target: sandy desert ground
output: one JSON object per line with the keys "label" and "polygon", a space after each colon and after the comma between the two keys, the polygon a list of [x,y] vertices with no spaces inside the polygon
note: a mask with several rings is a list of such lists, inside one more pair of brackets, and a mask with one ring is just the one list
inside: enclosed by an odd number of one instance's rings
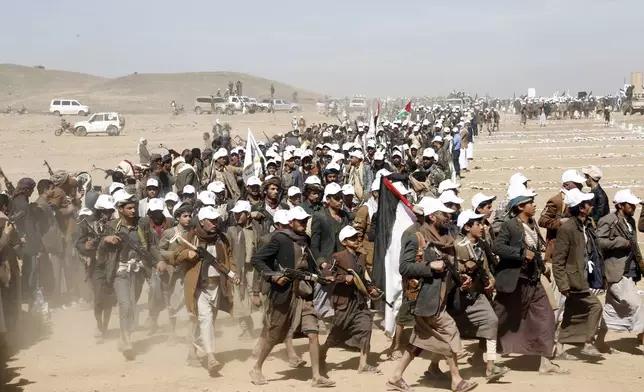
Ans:
{"label": "sandy desert ground", "polygon": [[[118,314],[112,316],[109,342],[97,345],[92,337],[94,324],[91,312],[74,307],[53,313],[51,331],[47,337],[18,353],[8,364],[13,379],[0,390],[53,391],[270,391],[309,391],[310,368],[291,370],[283,360],[285,356],[283,346],[278,346],[275,360],[266,363],[264,373],[271,383],[266,387],[256,387],[250,383],[248,372],[253,362],[248,358],[254,342],[238,342],[236,324],[226,315],[220,315],[217,324],[217,358],[224,364],[219,377],[210,377],[205,370],[185,366],[188,345],[169,345],[166,341],[168,331],[165,313],[160,316],[165,328],[151,337],[143,330],[136,332],[133,338],[139,354],[135,362],[125,362],[116,349],[118,330]],[[467,200],[478,191],[504,198],[507,179],[517,170],[525,173],[538,193],[537,201],[540,206],[559,189],[559,177],[564,170],[591,164],[599,165],[605,173],[603,183],[610,198],[620,188],[631,187],[640,197],[644,196],[641,174],[644,139],[643,135],[614,128],[605,128],[601,120],[583,120],[552,122],[544,129],[531,122],[526,129],[518,126],[518,118],[509,115],[502,123],[501,131],[491,136],[482,135],[475,143],[475,158],[462,182],[463,196]],[[105,168],[114,166],[124,157],[135,159],[137,139],[144,135],[152,146],[162,143],[177,149],[202,145],[201,135],[212,127],[215,117],[190,114],[181,118],[167,115],[128,115],[126,132],[120,137],[77,137],[66,135],[55,137],[53,132],[60,119],[45,115],[0,116],[3,147],[0,151],[0,162],[7,175],[15,182],[23,175],[39,179],[47,175],[42,159],[47,159],[53,168],[76,171],[89,170],[92,165]],[[570,390],[599,391],[612,390],[639,391],[644,357],[634,349],[635,336],[610,334],[608,342],[621,351],[597,363],[581,362],[560,363],[573,371],[569,377],[539,376],[536,372],[538,360],[533,358],[504,358],[505,364],[513,369],[499,384],[479,385],[478,391],[520,391],[543,390],[562,392]],[[372,339],[373,361],[377,361],[386,374],[379,376],[357,375],[357,353],[338,349],[330,353],[330,378],[338,382],[338,391],[355,390],[384,391],[386,379],[396,364],[379,359],[379,354],[390,344],[381,331],[375,328]],[[261,130],[270,135],[287,130],[292,116],[286,114],[221,117],[222,121],[230,122],[236,132],[245,135],[249,126],[257,138],[262,138]],[[404,377],[419,391],[450,388],[446,385],[428,384],[422,380],[422,374],[428,364],[427,359],[416,359]],[[463,375],[484,383],[482,375],[474,371],[463,361],[461,365]],[[306,341],[298,340],[295,348],[308,360]],[[308,122],[322,122],[324,118],[311,113],[303,113]],[[140,306],[142,321],[148,315],[143,302]],[[640,124],[644,123],[638,116],[628,120]],[[103,177],[96,172],[95,182],[101,183]],[[183,322],[181,332],[187,334],[187,324]],[[261,315],[255,314],[256,327]]]}

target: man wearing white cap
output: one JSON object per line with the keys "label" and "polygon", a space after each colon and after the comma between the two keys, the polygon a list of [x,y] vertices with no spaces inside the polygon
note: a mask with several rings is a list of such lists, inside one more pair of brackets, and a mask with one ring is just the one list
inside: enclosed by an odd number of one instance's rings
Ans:
{"label": "man wearing white cap", "polygon": [[608,285],[600,329],[596,342],[601,351],[611,351],[605,343],[605,337],[608,330],[636,333],[640,347],[644,344],[644,308],[641,297],[637,293],[636,282],[640,281],[644,265],[637,239],[637,232],[634,217],[637,207],[643,202],[634,195],[630,189],[617,191],[613,199],[616,211],[605,216],[598,222],[596,234],[604,259],[605,275]]}
{"label": "man wearing white cap", "polygon": [[173,218],[173,212],[175,207],[179,201],[179,198],[177,194],[173,192],[169,192],[165,195],[164,200],[165,205],[164,210],[164,215],[169,218]]}
{"label": "man wearing white cap", "polygon": [[324,189],[318,176],[309,176],[305,181],[303,196],[304,196],[304,200],[301,206],[308,214],[312,215],[317,212],[321,211],[323,207],[322,198],[323,193]]}
{"label": "man wearing white cap", "polygon": [[[575,188],[567,192],[564,201],[572,217],[558,229],[552,261],[552,272],[558,289],[565,298],[565,305],[557,341],[557,349],[563,351],[563,344],[582,346],[581,354],[592,357],[601,357],[600,352],[594,347],[592,342],[600,322],[602,311],[601,301],[591,292],[590,281],[594,276],[598,275],[595,288],[603,288],[602,267],[602,261],[596,248],[593,259],[593,247],[595,243],[593,226],[590,220],[591,216],[593,193],[584,193]],[[593,274],[597,268],[599,273]]]}
{"label": "man wearing white cap", "polygon": [[599,183],[603,175],[601,170],[596,166],[591,165],[582,169],[582,173],[586,176],[586,185],[590,187],[591,191],[594,195],[594,203],[592,213],[592,217],[595,224],[604,216],[610,213],[609,200],[607,195]]}
{"label": "man wearing white cap", "polygon": [[[443,356],[449,365],[451,376],[451,388],[455,391],[468,391],[473,389],[479,384],[461,378],[457,363],[457,356],[462,350],[459,332],[453,319],[446,311],[448,294],[454,287],[455,280],[462,280],[462,289],[468,289],[473,281],[466,275],[453,276],[448,270],[454,270],[454,238],[441,234],[446,228],[449,214],[453,212],[436,199],[428,199],[422,206],[425,219],[418,232],[404,239],[399,267],[402,278],[405,298],[414,304],[411,311],[416,321],[409,343],[397,365],[393,375],[387,380],[387,387],[398,390],[405,391],[411,389],[403,379],[403,374],[411,362],[425,350],[434,354],[433,359]],[[444,378],[436,360],[432,360],[429,369],[424,373],[431,378]],[[416,262],[419,256],[425,262]],[[451,263],[453,268],[446,267],[446,263]]]}
{"label": "man wearing white cap", "polygon": [[[179,313],[185,309],[185,291],[184,286],[185,276],[187,269],[187,264],[176,264],[176,260],[174,251],[180,246],[177,242],[172,240],[175,235],[180,235],[185,237],[191,225],[193,208],[191,203],[177,204],[173,211],[173,215],[176,225],[164,231],[158,246],[162,256],[167,263],[173,266],[171,278],[167,288],[169,294],[168,299],[168,311],[171,330],[170,342],[179,342],[180,339],[176,333],[176,323]],[[202,365],[196,360],[200,367]]]}
{"label": "man wearing white cap", "polygon": [[[220,216],[216,209],[211,206],[201,207],[197,215],[199,222],[198,226],[191,232],[187,232],[180,237],[184,240],[178,239],[180,246],[175,251],[177,265],[187,263],[185,278],[186,293],[185,300],[187,310],[198,318],[199,328],[194,330],[193,343],[191,347],[189,356],[191,360],[197,357],[197,346],[201,348],[206,354],[208,360],[207,369],[211,372],[221,364],[215,359],[215,343],[214,322],[219,311],[231,313],[233,302],[232,294],[234,290],[232,286],[240,283],[237,273],[236,265],[230,249],[230,241],[217,227]],[[201,257],[189,244],[204,249],[209,254],[215,258]]]}
{"label": "man wearing white cap", "polygon": [[79,226],[80,230],[80,234],[75,245],[77,251],[84,257],[89,259],[87,274],[91,281],[94,295],[94,316],[96,321],[97,333],[95,336],[100,341],[104,340],[111,315],[112,309],[116,303],[116,298],[114,292],[113,286],[108,279],[108,273],[107,266],[108,260],[104,257],[99,257],[97,250],[101,240],[101,236],[105,231],[105,227],[107,223],[112,217],[115,210],[114,199],[111,195],[100,195],[93,206],[94,213],[90,216],[84,218],[82,222]]}
{"label": "man wearing white cap", "polygon": [[359,290],[358,283],[366,284],[366,282],[357,282],[356,277],[347,270],[355,271],[359,276],[365,276],[365,255],[359,251],[361,246],[360,233],[351,226],[346,226],[339,232],[339,239],[346,250],[332,254],[333,261],[336,268],[332,271],[335,284],[333,288],[332,299],[334,310],[333,325],[325,342],[320,348],[320,367],[325,370],[327,353],[330,348],[335,347],[350,339],[358,343],[360,351],[360,358],[358,368],[358,373],[373,374],[381,374],[380,369],[367,363],[370,347],[373,320],[373,316],[367,305],[367,300],[371,297],[376,298],[381,293],[373,286],[365,286],[364,289],[368,292],[369,296]]}
{"label": "man wearing white cap", "polygon": [[148,201],[146,215],[140,217],[138,222],[139,230],[139,234],[144,242],[144,247],[154,258],[157,264],[149,266],[155,269],[147,279],[149,285],[148,298],[149,317],[147,323],[150,329],[151,334],[155,333],[158,327],[158,319],[159,313],[165,308],[165,294],[162,287],[166,287],[170,277],[167,272],[167,265],[160,253],[159,244],[164,232],[168,229],[174,226],[174,219],[166,217],[163,213],[164,205],[163,200],[159,198],[153,198]]}
{"label": "man wearing white cap", "polygon": [[308,336],[311,361],[312,387],[329,387],[336,384],[320,374],[320,355],[318,317],[313,305],[313,287],[307,281],[296,281],[295,285],[287,278],[275,273],[288,268],[316,274],[318,270],[316,262],[308,247],[309,240],[305,230],[310,216],[301,206],[289,210],[290,230],[279,230],[272,235],[268,244],[257,250],[251,261],[253,265],[271,285],[269,296],[270,303],[259,344],[260,348],[256,363],[250,372],[252,383],[256,385],[264,385],[268,383],[262,372],[263,365],[274,346],[284,341],[297,330]]}
{"label": "man wearing white cap", "polygon": [[194,202],[194,201],[196,197],[196,190],[194,186],[190,185],[187,185],[183,187],[183,188],[179,193],[180,198],[182,203],[190,202]]}
{"label": "man wearing white cap", "polygon": [[290,209],[300,205],[302,201],[302,194],[301,189],[295,186],[293,186],[288,189],[287,194],[287,198],[286,203],[283,203],[283,208],[286,209]]}
{"label": "man wearing white cap", "polygon": [[172,162],[172,174],[175,180],[174,185],[176,189],[177,193],[182,190],[185,186],[190,185],[196,188],[199,186],[200,182],[195,168],[191,164],[187,164],[184,157],[176,157]]}
{"label": "man wearing white cap", "polygon": [[[483,220],[485,216],[468,209],[464,211],[459,215],[457,223],[460,232],[455,242],[455,248],[456,258],[459,262],[459,270],[470,276],[472,280],[472,287],[460,291],[460,309],[451,312],[462,336],[480,338],[480,343],[472,359],[472,366],[486,366],[485,376],[488,382],[497,380],[510,370],[505,367],[500,367],[495,364],[497,351],[498,318],[493,309],[490,301],[495,285],[494,278],[489,269],[490,262],[482,246],[483,230]],[[487,363],[483,360],[483,347],[486,347]]]}
{"label": "man wearing white cap", "polygon": [[149,178],[146,183],[145,193],[146,197],[139,201],[138,206],[138,216],[142,217],[146,216],[147,212],[147,205],[149,200],[152,199],[157,198],[159,194],[159,185],[158,180],[153,178]]}
{"label": "man wearing white cap", "polygon": [[[356,209],[360,206],[356,202],[356,194],[355,190],[353,186],[349,184],[342,185],[343,204],[342,208],[346,211],[349,216],[350,221],[352,221],[355,215]],[[371,194],[367,193],[369,194],[365,194],[365,197],[367,197]]]}
{"label": "man wearing white cap", "polygon": [[451,236],[455,238],[458,236],[459,230],[457,226],[457,219],[460,212],[462,208],[461,205],[464,201],[464,200],[458,197],[453,190],[446,190],[439,196],[439,200],[449,209],[454,210],[450,217],[449,221],[447,225],[448,232]]}
{"label": "man wearing white cap", "polygon": [[250,202],[253,207],[262,201],[261,193],[261,188],[262,182],[259,178],[255,176],[250,176],[246,181],[246,199]]}
{"label": "man wearing white cap", "polygon": [[583,176],[573,169],[564,172],[561,179],[562,189],[546,203],[545,207],[542,211],[538,222],[539,226],[546,229],[546,240],[547,242],[545,256],[545,261],[550,262],[552,257],[552,253],[554,249],[555,240],[559,227],[569,219],[568,209],[564,202],[565,193],[571,189],[577,189],[581,190],[586,180]]}
{"label": "man wearing white cap", "polygon": [[[136,293],[144,280],[142,262],[137,254],[126,246],[117,235],[109,235],[104,237],[98,246],[99,254],[105,256],[108,284],[112,281],[119,309],[119,316],[120,338],[118,348],[129,361],[135,357],[131,340],[131,334],[138,323],[138,313],[136,309],[137,297]],[[114,193],[114,199],[120,218],[106,222],[107,232],[127,236],[135,243],[144,246],[138,232],[137,219],[137,203],[135,197],[123,190],[119,190]]]}
{"label": "man wearing white cap", "polygon": [[225,148],[221,148],[214,153],[210,167],[207,183],[210,183],[216,180],[223,182],[228,192],[229,197],[234,200],[238,200],[241,195],[241,192],[237,183],[236,176],[242,176],[243,172],[243,168],[235,167],[228,164],[228,153]]}
{"label": "man wearing white cap", "polygon": [[355,149],[350,154],[350,165],[348,179],[345,179],[345,183],[353,186],[357,199],[363,201],[368,199],[370,187],[373,180],[371,167],[363,162],[364,158],[362,151]]}
{"label": "man wearing white cap", "polygon": [[487,196],[482,193],[476,193],[471,200],[472,204],[472,208],[476,214],[483,214],[482,224],[483,228],[482,245],[486,251],[488,258],[493,265],[495,262],[491,249],[494,239],[494,232],[492,229],[492,221],[491,221],[493,210],[493,203],[496,199],[496,196]]}
{"label": "man wearing white cap", "polygon": [[283,166],[283,170],[281,173],[281,180],[283,188],[287,189],[293,186],[300,188],[302,188],[303,184],[303,180],[302,175],[299,170],[295,169],[295,156],[291,152],[285,151],[283,157],[284,161]]}
{"label": "man wearing white cap", "polygon": [[333,253],[345,250],[338,238],[338,234],[343,227],[349,225],[349,216],[342,208],[342,188],[337,183],[331,183],[326,186],[324,192],[324,201],[327,207],[312,217],[311,238],[311,250],[318,263],[322,265],[330,261]]}
{"label": "man wearing white cap", "polygon": [[283,207],[279,202],[279,195],[281,191],[281,184],[278,178],[274,177],[264,181],[263,185],[264,193],[264,197],[263,201],[253,206],[253,210],[252,217],[260,223],[263,232],[268,233],[272,232],[276,229],[273,226],[273,217],[277,211],[283,209]]}
{"label": "man wearing white cap", "polygon": [[259,224],[251,218],[251,206],[249,202],[244,200],[236,201],[234,207],[230,210],[233,214],[235,225],[228,228],[227,233],[230,243],[232,254],[236,263],[237,269],[241,282],[240,286],[234,287],[233,296],[234,301],[233,310],[233,316],[238,320],[240,329],[239,339],[248,340],[252,339],[252,332],[254,329],[253,321],[251,317],[251,298],[253,282],[253,268],[250,262],[252,256],[258,248],[259,238],[261,235],[261,228]]}
{"label": "man wearing white cap", "polygon": [[499,258],[499,262],[495,268],[496,290],[494,309],[499,320],[498,339],[503,354],[516,354],[540,356],[541,360],[539,374],[568,374],[568,371],[551,362],[550,358],[554,355],[555,331],[555,317],[552,304],[541,281],[541,273],[548,273],[548,268],[542,261],[540,249],[543,240],[534,219],[536,208],[534,201],[535,194],[519,184],[520,193],[512,194],[508,207],[514,217],[503,222],[493,245],[493,251]]}

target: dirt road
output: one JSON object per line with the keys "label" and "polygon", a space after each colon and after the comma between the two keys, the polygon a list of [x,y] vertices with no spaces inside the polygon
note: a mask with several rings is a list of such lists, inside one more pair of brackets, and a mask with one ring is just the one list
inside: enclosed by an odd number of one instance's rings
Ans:
{"label": "dirt road", "polygon": [[[139,354],[134,362],[125,362],[116,349],[118,330],[118,313],[114,313],[110,326],[110,340],[98,346],[93,339],[94,325],[92,313],[76,307],[54,311],[50,335],[21,351],[8,365],[12,370],[13,381],[2,390],[22,388],[27,391],[223,391],[309,391],[310,367],[292,371],[284,361],[284,347],[279,345],[275,360],[266,363],[264,373],[270,382],[269,386],[257,387],[250,383],[248,371],[252,365],[249,355],[254,343],[237,341],[238,327],[224,313],[218,318],[216,347],[218,360],[224,364],[219,377],[210,377],[205,370],[186,367],[187,345],[169,345],[167,341],[167,316],[162,312],[161,321],[164,328],[151,337],[143,329],[134,334],[135,347]],[[481,135],[475,142],[475,158],[462,182],[466,209],[472,195],[478,191],[504,198],[508,177],[518,170],[532,180],[531,185],[538,193],[537,202],[539,207],[560,188],[559,180],[563,170],[596,164],[604,171],[603,185],[611,198],[619,188],[629,187],[642,198],[644,194],[641,172],[644,140],[641,135],[614,128],[604,128],[601,120],[550,122],[546,128],[540,128],[532,121],[527,128],[520,128],[516,117],[502,123],[501,131],[491,136]],[[212,127],[215,117],[189,115],[184,117],[129,115],[125,135],[118,137],[94,137],[54,136],[53,131],[59,120],[53,117],[37,116],[0,116],[4,147],[0,152],[0,161],[6,174],[15,181],[24,174],[38,179],[47,176],[41,160],[47,159],[54,169],[87,170],[94,164],[100,167],[113,167],[124,157],[135,159],[137,139],[144,135],[152,146],[162,143],[177,149],[202,145],[201,135]],[[644,356],[634,350],[635,336],[609,334],[609,343],[622,352],[597,363],[579,362],[559,363],[573,372],[569,377],[540,376],[536,373],[538,358],[504,358],[505,364],[513,369],[499,384],[479,386],[478,391],[517,391],[546,390],[556,392],[567,392],[572,389],[587,391],[639,391]],[[336,390],[384,391],[386,378],[393,370],[395,362],[378,361],[378,354],[390,344],[381,331],[374,328],[372,341],[373,361],[378,362],[385,374],[380,376],[357,375],[357,353],[338,349],[329,353],[330,377],[338,383]],[[286,114],[225,117],[242,136],[250,126],[256,137],[263,139],[261,130],[270,135],[288,130],[292,116]],[[419,391],[435,388],[444,389],[450,387],[422,382],[422,374],[429,362],[425,359],[416,359],[407,371],[405,379]],[[463,375],[484,383],[482,376],[463,361],[461,365]],[[295,347],[305,360],[309,360],[305,340],[298,340]],[[324,120],[318,116],[304,114],[308,122]],[[141,322],[148,316],[144,302],[141,306]],[[256,334],[259,330],[260,314],[255,314]],[[180,328],[182,334],[187,335],[187,321]]]}

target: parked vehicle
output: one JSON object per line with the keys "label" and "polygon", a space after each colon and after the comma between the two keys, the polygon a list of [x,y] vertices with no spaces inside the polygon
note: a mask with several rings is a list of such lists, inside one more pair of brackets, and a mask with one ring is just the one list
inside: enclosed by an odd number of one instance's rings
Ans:
{"label": "parked vehicle", "polygon": [[367,109],[367,105],[366,98],[363,96],[355,96],[350,100],[349,105],[350,112],[351,111],[362,111]]}
{"label": "parked vehicle", "polygon": [[274,99],[271,101],[274,112],[275,111],[287,111],[292,113],[301,111],[301,108],[299,104],[293,103],[290,102],[284,99]]}
{"label": "parked vehicle", "polygon": [[82,105],[79,101],[75,100],[67,99],[53,99],[50,104],[49,113],[53,114],[57,116],[66,115],[75,115],[86,116],[90,114],[90,109],[87,105]]}
{"label": "parked vehicle", "polygon": [[75,130],[71,123],[67,122],[65,119],[61,119],[61,126],[54,131],[55,136],[60,136],[64,133],[68,133],[75,134]]}
{"label": "parked vehicle", "polygon": [[105,133],[111,136],[118,136],[125,127],[125,119],[123,115],[115,112],[108,112],[104,113],[95,113],[89,120],[78,122],[74,124],[75,136],[85,136],[88,134],[98,134]]}
{"label": "parked vehicle", "polygon": [[235,111],[235,105],[228,102],[225,98],[213,96],[200,96],[195,99],[194,110],[196,114],[200,115],[204,113],[213,114],[213,109],[215,114],[223,114],[223,113],[232,115]]}

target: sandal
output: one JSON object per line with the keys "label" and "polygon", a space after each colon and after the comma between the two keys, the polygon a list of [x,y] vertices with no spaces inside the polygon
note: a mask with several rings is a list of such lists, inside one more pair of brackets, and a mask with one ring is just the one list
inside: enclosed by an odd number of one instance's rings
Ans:
{"label": "sandal", "polygon": [[305,366],[307,362],[304,360],[298,357],[294,358],[292,358],[288,360],[289,365],[290,367],[296,369]]}
{"label": "sandal", "polygon": [[363,369],[359,369],[358,372],[360,374],[369,374],[378,375],[382,374],[382,371],[378,367],[369,365],[367,363]]}
{"label": "sandal", "polygon": [[497,366],[495,365],[492,370],[489,374],[486,370],[486,376],[485,378],[488,383],[497,381],[498,380],[503,376],[511,370],[507,367],[503,366]]}
{"label": "sandal", "polygon": [[413,392],[413,390],[402,378],[397,381],[393,383],[389,380],[386,382],[387,390],[391,391],[392,390],[396,390],[402,392]]}
{"label": "sandal", "polygon": [[209,372],[213,372],[216,368],[220,366],[220,363],[215,359],[211,359],[213,360],[209,360],[207,365],[207,369]]}
{"label": "sandal", "polygon": [[456,388],[457,389],[452,389],[453,392],[466,392],[472,390],[478,386],[478,382],[472,381],[461,380],[458,384]]}
{"label": "sandal", "polygon": [[397,350],[394,350],[389,356],[389,360],[395,361],[401,359],[403,355],[401,351]]}
{"label": "sandal", "polygon": [[251,369],[249,372],[251,379],[252,384],[257,385],[264,385],[268,384],[268,382],[265,378],[261,372],[256,372],[255,369]]}
{"label": "sandal", "polygon": [[326,388],[335,387],[336,383],[324,377],[319,377],[319,378],[313,381],[312,382],[312,387],[315,388]]}
{"label": "sandal", "polygon": [[579,360],[578,358],[572,355],[565,351],[563,351],[554,357],[553,360],[564,361],[575,361]]}
{"label": "sandal", "polygon": [[544,372],[540,370],[538,375],[566,375],[570,374],[570,370],[561,368],[560,366],[556,364],[552,364],[552,367],[548,369],[548,370]]}

